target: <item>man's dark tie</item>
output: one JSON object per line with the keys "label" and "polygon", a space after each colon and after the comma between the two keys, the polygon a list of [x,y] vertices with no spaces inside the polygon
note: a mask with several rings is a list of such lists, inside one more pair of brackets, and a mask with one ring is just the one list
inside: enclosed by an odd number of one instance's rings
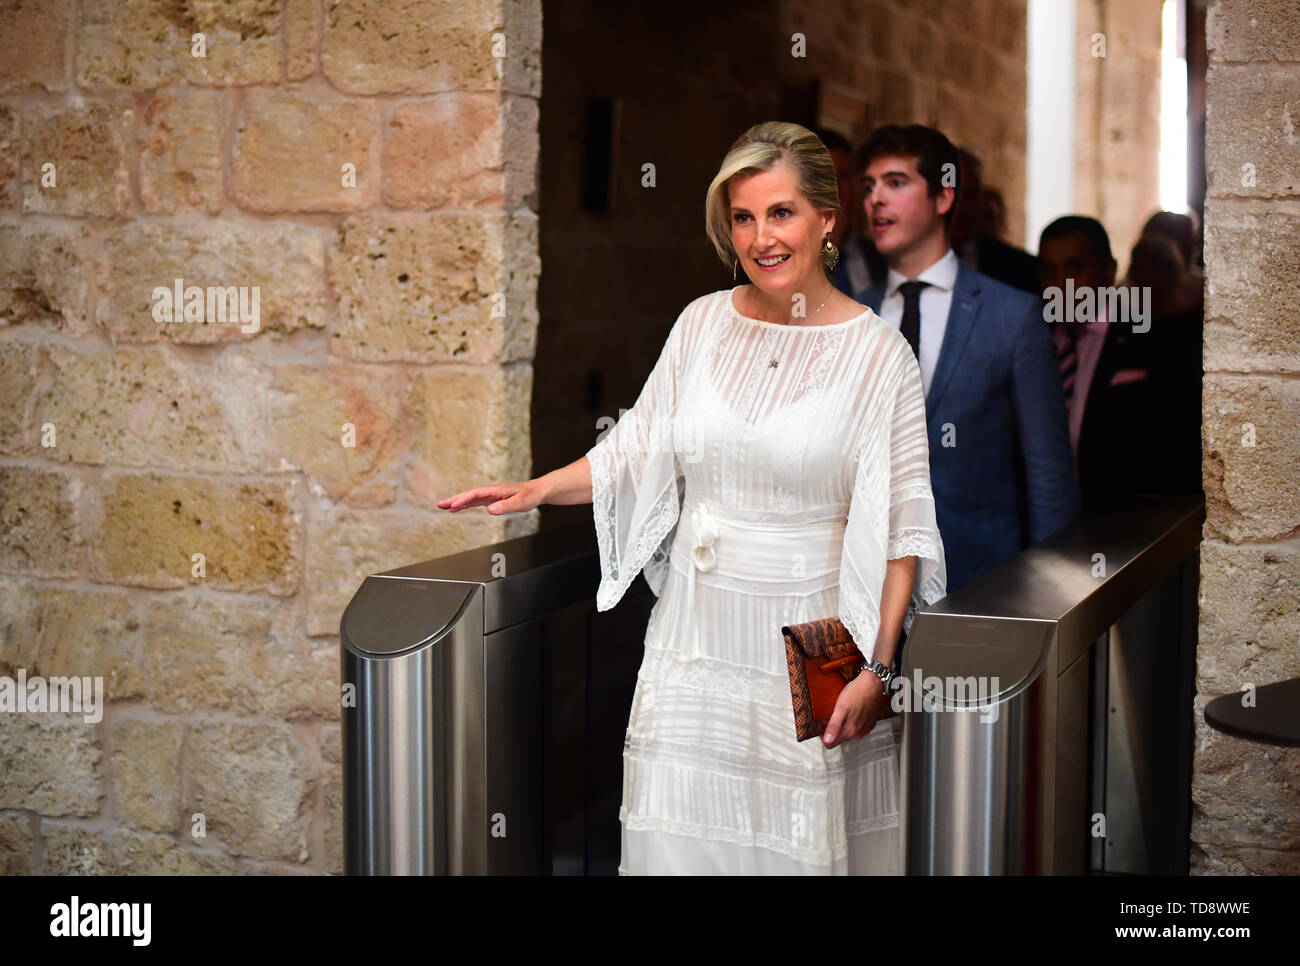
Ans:
{"label": "man's dark tie", "polygon": [[922,289],[930,284],[922,281],[907,281],[900,285],[898,291],[903,295],[904,305],[900,328],[901,333],[907,339],[919,361],[920,309],[919,298]]}
{"label": "man's dark tie", "polygon": [[1077,332],[1067,323],[1059,323],[1066,327],[1062,329],[1063,339],[1058,350],[1058,363],[1062,380],[1066,404],[1068,408],[1072,398],[1077,371],[1078,362],[1077,345]]}

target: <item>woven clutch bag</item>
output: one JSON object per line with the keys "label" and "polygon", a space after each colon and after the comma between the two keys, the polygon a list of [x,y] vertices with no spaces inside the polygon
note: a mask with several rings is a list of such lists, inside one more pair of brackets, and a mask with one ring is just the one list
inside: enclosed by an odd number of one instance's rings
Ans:
{"label": "woven clutch bag", "polygon": [[[832,715],[840,693],[866,661],[838,616],[781,627],[785,643],[797,740],[802,741],[822,734]],[[888,717],[896,714],[890,701],[880,717]]]}

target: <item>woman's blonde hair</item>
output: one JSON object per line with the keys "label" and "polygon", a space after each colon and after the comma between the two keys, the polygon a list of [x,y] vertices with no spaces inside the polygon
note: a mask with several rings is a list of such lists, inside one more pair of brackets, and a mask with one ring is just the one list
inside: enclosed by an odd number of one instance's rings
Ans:
{"label": "woman's blonde hair", "polygon": [[730,238],[729,180],[737,174],[754,174],[770,170],[777,162],[784,161],[795,171],[799,191],[817,211],[839,211],[838,183],[830,153],[818,136],[801,125],[785,122],[763,122],[752,127],[738,138],[728,151],[706,194],[706,232],[724,265],[732,268],[736,255]]}

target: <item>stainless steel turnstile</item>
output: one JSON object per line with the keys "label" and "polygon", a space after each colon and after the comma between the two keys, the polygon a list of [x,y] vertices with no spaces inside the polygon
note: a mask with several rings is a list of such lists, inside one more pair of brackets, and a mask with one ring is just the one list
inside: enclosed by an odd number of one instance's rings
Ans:
{"label": "stainless steel turnstile", "polygon": [[1200,500],[1170,498],[1094,514],[963,587],[918,616],[903,653],[906,705],[901,770],[906,868],[910,874],[1086,873],[1186,874],[1188,859],[1198,548],[1205,507]]}
{"label": "stainless steel turnstile", "polygon": [[615,611],[597,613],[593,602],[600,572],[589,506],[551,514],[538,534],[367,577],[341,619],[345,866],[347,874],[610,874],[618,866],[622,743],[652,596],[641,579]]}
{"label": "stainless steel turnstile", "polygon": [[[903,653],[903,675],[910,681],[961,682],[967,690],[939,688],[932,710],[910,708],[904,716],[902,787],[903,830],[908,873],[1186,873],[1188,855],[1198,545],[1204,510],[1201,500],[1167,499],[1089,517],[967,585],[918,616]],[[539,534],[367,577],[342,617],[345,868],[349,874],[610,874],[618,867],[623,742],[652,596],[640,577],[616,609],[600,614],[593,606],[599,568],[589,507],[548,508]]]}

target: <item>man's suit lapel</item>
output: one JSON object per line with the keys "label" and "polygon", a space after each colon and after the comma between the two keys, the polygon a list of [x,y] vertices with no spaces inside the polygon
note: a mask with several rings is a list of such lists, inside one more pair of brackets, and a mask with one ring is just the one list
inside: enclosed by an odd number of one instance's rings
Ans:
{"label": "man's suit lapel", "polygon": [[979,284],[976,274],[960,263],[949,314],[932,382],[926,397],[926,412],[932,415],[936,410],[943,394],[957,368],[961,355],[973,329],[978,307]]}

